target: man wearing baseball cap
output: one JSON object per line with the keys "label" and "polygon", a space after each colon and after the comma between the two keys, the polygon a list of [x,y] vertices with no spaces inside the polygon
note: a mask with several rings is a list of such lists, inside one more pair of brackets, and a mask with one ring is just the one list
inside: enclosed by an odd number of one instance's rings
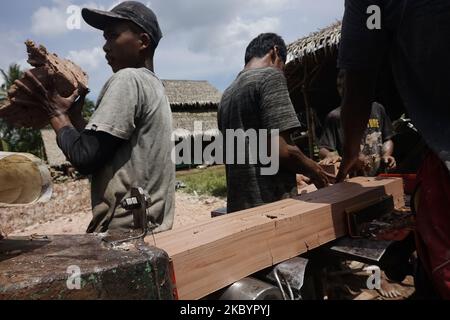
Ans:
{"label": "man wearing baseball cap", "polygon": [[93,27],[102,30],[106,42],[103,48],[114,75],[108,80],[100,94],[95,112],[87,126],[80,113],[83,97],[73,104],[79,93],[75,91],[71,98],[63,98],[43,88],[37,79],[33,79],[35,86],[45,91],[41,102],[47,106],[51,123],[57,134],[58,144],[70,162],[83,174],[92,175],[91,192],[92,197],[93,219],[88,228],[88,233],[105,232],[111,229],[128,230],[133,229],[133,214],[121,206],[123,200],[130,197],[131,188],[142,188],[150,196],[151,205],[147,212],[149,220],[155,228],[155,232],[162,232],[172,228],[174,216],[175,198],[175,166],[171,159],[172,145],[171,141],[172,127],[172,116],[170,106],[162,83],[154,73],[153,57],[162,35],[156,16],[153,11],[141,3],[133,1],[125,1],[109,11],[82,9],[82,15],[85,21]]}

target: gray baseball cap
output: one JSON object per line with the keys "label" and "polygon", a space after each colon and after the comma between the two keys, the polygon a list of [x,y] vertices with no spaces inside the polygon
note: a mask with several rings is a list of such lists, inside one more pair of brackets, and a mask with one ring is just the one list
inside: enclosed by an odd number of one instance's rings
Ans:
{"label": "gray baseball cap", "polygon": [[143,4],[136,1],[125,1],[116,6],[110,11],[106,11],[84,8],[82,11],[82,17],[88,24],[97,29],[104,30],[109,25],[115,21],[120,20],[125,20],[132,21],[150,35],[156,47],[163,35],[162,35],[157,18],[154,12]]}

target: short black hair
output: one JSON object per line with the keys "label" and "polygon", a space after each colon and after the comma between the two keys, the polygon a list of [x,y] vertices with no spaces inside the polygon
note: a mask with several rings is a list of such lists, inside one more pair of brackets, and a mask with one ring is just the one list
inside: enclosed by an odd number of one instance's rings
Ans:
{"label": "short black hair", "polygon": [[256,57],[261,58],[265,56],[272,49],[276,46],[278,47],[280,57],[285,63],[287,59],[287,48],[284,40],[278,35],[274,33],[263,33],[251,41],[246,50],[245,59],[246,66],[250,60]]}

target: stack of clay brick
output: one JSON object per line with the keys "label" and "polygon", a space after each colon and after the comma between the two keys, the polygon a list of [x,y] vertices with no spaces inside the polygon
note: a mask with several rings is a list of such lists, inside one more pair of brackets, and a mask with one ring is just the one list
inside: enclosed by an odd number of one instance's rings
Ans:
{"label": "stack of clay brick", "polygon": [[[79,67],[69,60],[59,58],[56,54],[50,54],[44,46],[37,46],[31,41],[24,42],[27,46],[28,58],[28,63],[35,68],[29,71],[42,82],[42,84],[48,89],[53,81],[56,90],[62,97],[70,97],[76,88],[81,92],[86,91],[88,87],[88,78],[86,73]],[[30,96],[26,91],[14,84],[8,91],[8,100],[6,104],[0,108],[0,117],[10,124],[16,127],[23,127],[41,129],[50,123],[47,115],[43,108],[38,105],[26,103],[23,101],[35,101],[36,99]],[[20,80],[30,89],[35,90],[35,88],[26,77],[24,77]]]}

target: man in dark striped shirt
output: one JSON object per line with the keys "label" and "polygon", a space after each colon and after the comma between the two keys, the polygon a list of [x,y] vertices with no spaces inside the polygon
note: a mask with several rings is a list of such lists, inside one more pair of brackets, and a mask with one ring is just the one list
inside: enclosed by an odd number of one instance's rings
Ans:
{"label": "man in dark striped shirt", "polygon": [[226,130],[279,130],[279,161],[280,167],[277,173],[273,175],[266,175],[262,173],[264,167],[261,163],[251,164],[249,152],[254,146],[245,140],[245,164],[227,164],[228,213],[243,210],[297,195],[296,173],[301,173],[309,177],[316,186],[320,188],[328,185],[328,177],[318,164],[304,155],[298,147],[292,142],[291,135],[299,129],[300,124],[290,98],[286,79],[283,72],[287,54],[286,45],[282,38],[272,32],[260,35],[249,44],[246,53],[244,69],[224,93],[219,109],[218,121],[220,130],[225,138],[225,144],[229,146],[226,136]]}

